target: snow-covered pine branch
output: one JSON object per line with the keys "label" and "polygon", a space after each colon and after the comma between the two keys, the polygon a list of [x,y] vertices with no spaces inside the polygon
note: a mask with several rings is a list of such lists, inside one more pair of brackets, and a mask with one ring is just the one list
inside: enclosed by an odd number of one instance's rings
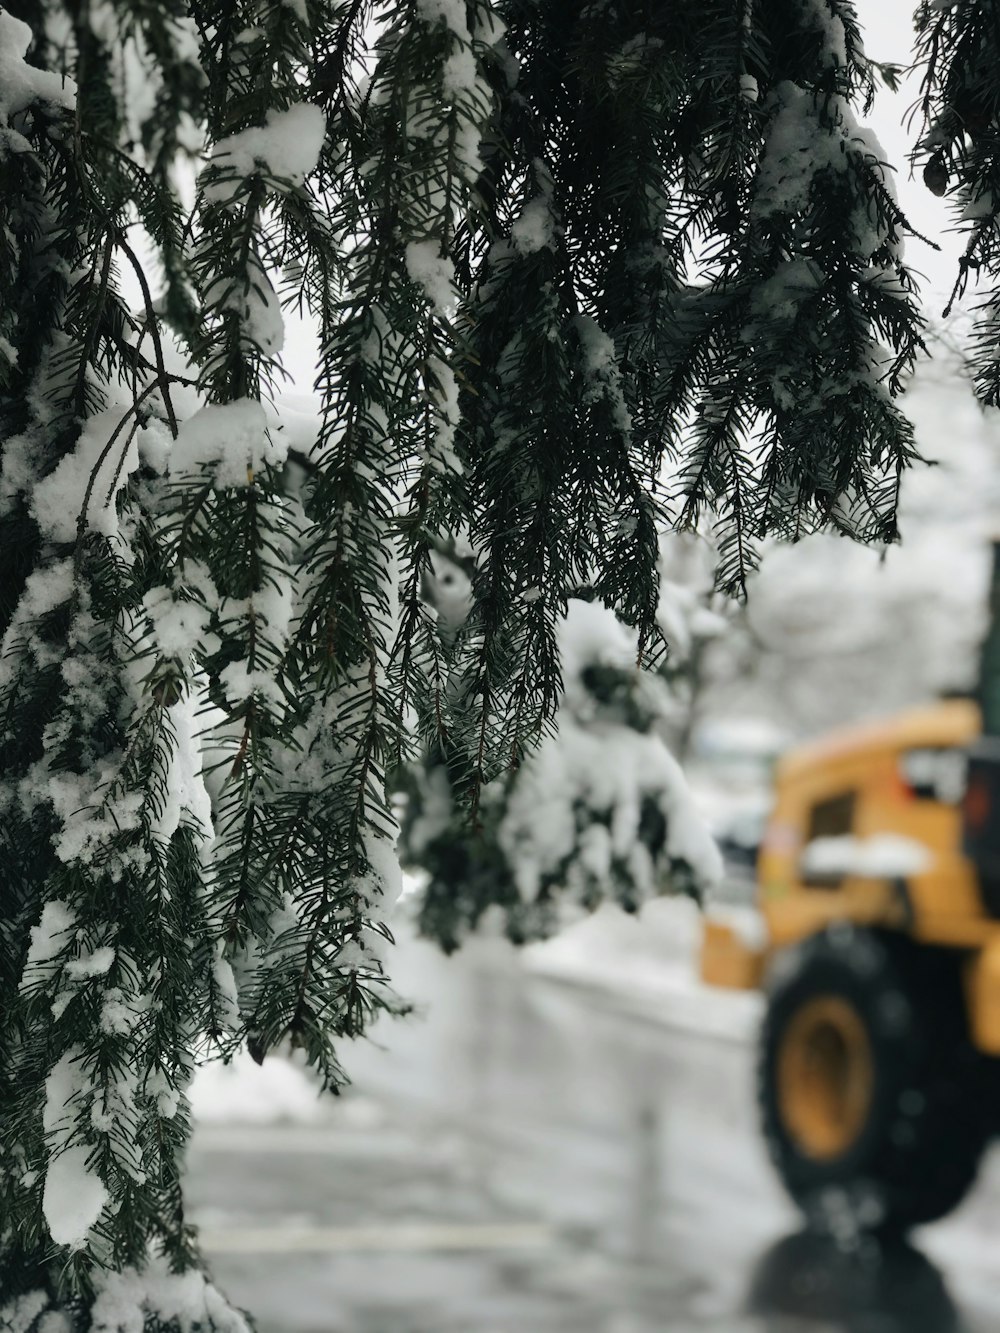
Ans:
{"label": "snow-covered pine branch", "polygon": [[985,403],[1000,404],[1000,157],[997,150],[997,105],[1000,34],[995,7],[986,0],[967,0],[961,4],[933,0],[920,6],[917,13],[917,54],[925,68],[919,107],[922,114],[923,134],[913,153],[914,162],[922,167],[924,183],[936,195],[948,195],[958,227],[968,236],[945,316],[970,285],[986,289],[977,306],[973,338],[976,391]]}

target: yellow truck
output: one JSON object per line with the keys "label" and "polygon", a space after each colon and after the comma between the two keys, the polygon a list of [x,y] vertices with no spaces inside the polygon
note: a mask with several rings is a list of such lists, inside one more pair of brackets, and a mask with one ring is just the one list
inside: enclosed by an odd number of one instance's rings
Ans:
{"label": "yellow truck", "polygon": [[940,1217],[957,1205],[973,1182],[983,1150],[1000,1119],[1000,736],[984,734],[980,706],[968,699],[951,699],[833,734],[786,755],[777,766],[774,804],[758,855],[756,893],[764,932],[752,939],[724,919],[706,915],[701,961],[703,980],[716,986],[764,989],[766,1005],[759,1049],[759,1102],[765,1138],[780,1178],[807,1217],[830,1230],[900,1231]]}

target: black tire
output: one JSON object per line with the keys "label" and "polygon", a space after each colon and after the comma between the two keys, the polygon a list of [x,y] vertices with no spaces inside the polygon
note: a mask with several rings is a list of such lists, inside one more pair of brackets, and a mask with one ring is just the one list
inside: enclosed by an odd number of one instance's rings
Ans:
{"label": "black tire", "polygon": [[[960,958],[955,952],[918,947],[902,937],[840,924],[780,955],[772,972],[759,1058],[759,1100],[766,1143],[784,1186],[812,1225],[847,1239],[863,1231],[897,1233],[942,1217],[956,1207],[973,1183],[988,1136],[991,1114],[988,1064],[969,1042],[961,985]],[[779,1063],[803,1026],[789,1027],[810,1002],[832,1002],[843,1013],[845,1002],[866,1038],[864,1097],[849,1122],[850,1142],[820,1150],[794,1124],[791,1086],[779,1076]]]}

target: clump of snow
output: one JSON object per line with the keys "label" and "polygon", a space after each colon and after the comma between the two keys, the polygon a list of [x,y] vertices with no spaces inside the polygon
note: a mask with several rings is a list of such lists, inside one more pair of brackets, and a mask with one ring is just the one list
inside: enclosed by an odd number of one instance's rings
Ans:
{"label": "clump of snow", "polygon": [[[596,735],[567,717],[560,724],[558,739],[546,740],[526,763],[509,802],[499,840],[514,868],[517,887],[525,901],[534,901],[545,878],[557,874],[578,848],[580,867],[596,880],[609,880],[614,859],[626,864],[638,898],[651,897],[669,887],[666,874],[661,878],[639,834],[644,796],[649,796],[668,809],[667,852],[671,860],[687,862],[703,885],[714,883],[721,873],[721,859],[689,795],[681,770],[658,737],[621,731]],[[610,815],[609,826],[595,822],[581,833],[576,822],[580,807]]]}
{"label": "clump of snow", "polygon": [[634,633],[601,604],[574,598],[568,602],[566,616],[561,624],[558,642],[560,662],[564,683],[562,708],[583,723],[595,717],[596,703],[584,680],[584,672],[591,666],[615,667],[627,672],[637,672],[638,648]]}
{"label": "clump of snow", "polygon": [[104,1270],[95,1274],[95,1296],[90,1312],[90,1333],[141,1333],[154,1322],[158,1326],[173,1326],[183,1330],[210,1328],[216,1333],[251,1333],[250,1327],[242,1315],[229,1304],[213,1284],[200,1272],[194,1269],[174,1274],[163,1257],[151,1255],[144,1269],[129,1268],[118,1272]]}
{"label": "clump of snow", "polygon": [[99,1023],[100,1030],[105,1034],[127,1036],[133,1032],[148,1004],[148,996],[139,1001],[127,999],[123,991],[117,987],[108,987],[104,992]]}
{"label": "clump of snow", "polygon": [[[155,644],[161,656],[184,661],[205,643],[210,621],[211,607],[196,599],[185,599],[178,596],[169,588],[161,585],[150,590],[143,599],[143,610],[149,619]],[[190,584],[194,562],[186,562],[185,577]]]}
{"label": "clump of snow", "polygon": [[167,766],[166,781],[157,814],[151,825],[151,832],[167,842],[182,824],[194,828],[205,842],[211,841],[213,834],[211,801],[202,775],[203,759],[199,737],[204,728],[204,719],[199,716],[199,699],[190,691],[170,709],[174,735]]}
{"label": "clump of snow", "polygon": [[403,891],[403,878],[396,846],[398,830],[394,825],[389,831],[390,836],[382,836],[370,826],[365,826],[362,836],[364,852],[369,867],[368,880],[371,887],[367,897],[368,905],[377,909],[382,920],[388,917]]}
{"label": "clump of snow", "polygon": [[137,1184],[143,1184],[147,1178],[142,1167],[142,1154],[140,1128],[140,1111],[137,1103],[138,1077],[131,1064],[126,1063],[103,1072],[100,1088],[95,1091],[90,1108],[90,1125],[100,1136],[109,1135],[108,1145],[119,1167]]}
{"label": "clump of snow", "polygon": [[226,700],[231,704],[236,704],[253,696],[267,701],[277,714],[284,710],[285,702],[285,695],[272,670],[266,669],[251,669],[244,660],[228,664],[219,674],[219,684]]}
{"label": "clump of snow", "polygon": [[54,1243],[77,1249],[84,1247],[109,1198],[107,1190],[99,1175],[88,1163],[89,1150],[86,1146],[73,1142],[74,1124],[82,1097],[89,1087],[81,1066],[81,1050],[76,1047],[68,1049],[51,1070],[46,1081],[46,1097],[42,1120],[49,1154],[43,1191],[43,1212]]}
{"label": "clump of snow", "polygon": [[269,644],[282,651],[290,641],[294,595],[291,577],[284,573],[275,570],[273,583],[267,583],[255,592],[253,598],[253,609],[255,617],[267,624]]}
{"label": "clump of snow", "polygon": [[[24,59],[32,39],[31,27],[0,8],[0,117],[9,122],[11,117],[23,111],[34,102],[43,101],[71,110],[75,104],[76,85],[72,80],[26,63]],[[22,140],[22,144],[27,148],[27,142]]]}
{"label": "clump of snow", "polygon": [[239,1025],[240,1014],[239,1007],[238,989],[232,965],[229,960],[222,956],[222,944],[220,940],[212,972],[213,985],[214,1017],[224,1030],[236,1031]]}
{"label": "clump of snow", "polygon": [[696,644],[718,638],[726,628],[726,621],[710,604],[714,590],[716,554],[713,546],[694,533],[673,533],[661,537],[659,565],[659,595],[656,613],[657,624],[667,645],[672,666],[677,666],[690,658]]}
{"label": "clump of snow", "polygon": [[266,356],[275,356],[284,348],[285,330],[284,319],[279,298],[259,259],[252,255],[246,273],[241,279],[234,281],[228,278],[219,278],[206,288],[205,299],[208,306],[234,313],[240,327],[241,342],[257,349]]}
{"label": "clump of snow", "polygon": [[320,434],[322,415],[322,405],[318,397],[297,393],[279,394],[272,409],[265,404],[269,428],[272,432],[278,431],[287,442],[289,448],[306,457],[312,453]]}
{"label": "clump of snow", "polygon": [[47,966],[65,950],[69,942],[68,936],[75,930],[76,919],[68,904],[60,900],[50,900],[44,904],[39,924],[31,928],[29,935],[30,941],[26,961],[25,972]]}
{"label": "clump of snow", "polygon": [[801,0],[809,26],[820,33],[822,38],[821,59],[825,65],[843,67],[847,63],[846,42],[846,32],[843,21],[833,10],[830,0]]}
{"label": "clump of snow", "polygon": [[[26,810],[43,799],[50,803],[61,827],[55,846],[56,854],[65,865],[75,862],[90,864],[96,855],[106,851],[108,843],[120,832],[139,829],[143,802],[142,792],[118,793],[113,810],[107,807],[103,797],[119,775],[115,764],[100,764],[86,775],[52,772],[44,765],[37,766],[21,785],[21,801]],[[114,872],[109,861],[107,868],[111,874],[123,872],[129,852],[123,852]]]}
{"label": "clump of snow", "polygon": [[0,686],[7,684],[16,670],[20,657],[19,645],[26,640],[30,643],[35,663],[39,667],[58,660],[57,652],[38,638],[33,632],[36,623],[69,599],[73,593],[74,579],[73,563],[70,557],[36,568],[29,576],[0,648]]}
{"label": "clump of snow", "polygon": [[444,63],[442,71],[443,88],[446,96],[450,98],[459,98],[464,95],[475,94],[478,88],[478,71],[475,57],[470,47],[463,45],[449,55]]}
{"label": "clump of snow", "polygon": [[180,1103],[180,1091],[172,1085],[163,1070],[157,1070],[147,1079],[145,1091],[148,1096],[154,1099],[157,1108],[157,1112],[161,1119],[174,1119]]}
{"label": "clump of snow", "polygon": [[76,540],[78,523],[86,499],[85,526],[112,538],[118,534],[117,495],[140,464],[138,443],[125,423],[131,409],[117,405],[94,415],[87,420],[73,450],[63,458],[51,474],[37,483],[33,490],[30,508],[43,536],[55,542],[68,543]]}
{"label": "clump of snow", "polygon": [[428,358],[427,366],[430,395],[435,407],[437,423],[433,442],[427,453],[427,461],[437,471],[461,474],[463,470],[460,460],[454,448],[456,432],[460,419],[458,380],[450,365],[434,356]]}
{"label": "clump of snow", "polygon": [[223,404],[209,404],[198,411],[182,425],[170,455],[171,474],[194,474],[211,469],[215,486],[220,489],[228,487],[242,487],[252,484],[255,473],[265,465],[281,466],[287,455],[287,443],[281,438],[273,439],[267,430],[264,408],[258,401],[244,398]]}
{"label": "clump of snow", "polygon": [[36,1290],[16,1297],[0,1306],[0,1328],[5,1333],[73,1333],[68,1316],[50,1307],[50,1297],[44,1292]]}
{"label": "clump of snow", "polygon": [[410,278],[420,286],[433,307],[445,315],[454,308],[457,303],[457,291],[455,285],[453,263],[447,255],[442,254],[439,242],[435,240],[409,242],[405,249],[405,263]]}
{"label": "clump of snow", "polygon": [[553,245],[555,230],[554,220],[547,199],[536,197],[527,203],[512,225],[511,238],[516,250],[523,255],[530,254]]}
{"label": "clump of snow", "polygon": [[423,21],[432,25],[441,22],[452,32],[459,36],[468,38],[467,8],[464,0],[418,0],[417,7],[418,12]]}
{"label": "clump of snow", "polygon": [[269,111],[262,126],[249,128],[219,140],[213,150],[210,166],[218,170],[201,181],[204,197],[211,203],[230,204],[235,200],[246,178],[263,173],[270,188],[300,187],[317,165],[326,133],[326,120],[321,108],[309,103],[298,103],[282,111]]}
{"label": "clump of snow", "polygon": [[879,834],[866,837],[846,835],[813,839],[803,850],[802,867],[807,874],[822,875],[851,875],[873,878],[902,878],[926,872],[933,865],[933,858],[927,845],[911,838],[893,834]]}
{"label": "clump of snow", "polygon": [[527,256],[544,248],[553,248],[556,235],[556,220],[553,202],[553,180],[546,164],[540,159],[534,159],[532,166],[539,193],[527,202],[511,226],[511,241],[517,253]]}
{"label": "clump of snow", "polygon": [[614,342],[592,317],[580,314],[574,320],[581,349],[581,362],[584,378],[583,402],[587,404],[605,400],[609,405],[614,426],[623,432],[631,432],[631,417],[625,402],[622,378]]}
{"label": "clump of snow", "polygon": [[[886,155],[873,131],[859,125],[846,98],[824,97],[820,116],[820,95],[784,80],[773,91],[773,117],[758,170],[752,213],[760,218],[803,211],[808,206],[816,177],[829,170],[841,176],[862,158],[892,198],[895,193],[891,178],[884,165]],[[844,226],[860,254],[870,256],[888,240],[888,224],[879,217],[867,191],[855,190],[856,204],[844,217]],[[901,255],[901,241],[894,247],[897,256]]]}
{"label": "clump of snow", "polygon": [[477,42],[486,47],[496,46],[503,38],[507,30],[506,25],[493,8],[487,5],[476,5],[473,22],[472,35]]}
{"label": "clump of snow", "polygon": [[37,478],[38,460],[43,451],[43,434],[39,430],[30,428],[21,434],[7,436],[4,441],[3,457],[0,461],[0,513],[5,514],[9,513],[14,503],[34,485]]}
{"label": "clump of snow", "polygon": [[[428,396],[434,407],[436,426],[434,440],[427,450],[426,460],[436,471],[462,473],[461,463],[454,449],[455,435],[460,418],[458,381],[451,366],[438,356],[431,355],[427,358],[425,381]],[[405,250],[405,261],[409,277],[421,287],[431,306],[444,321],[453,318],[458,299],[453,262],[447,255],[443,255],[438,241],[409,242]]]}
{"label": "clump of snow", "polygon": [[104,975],[111,969],[115,959],[115,949],[109,946],[102,946],[90,952],[82,954],[78,957],[67,962],[65,969],[65,973],[68,978],[75,980],[85,980]]}

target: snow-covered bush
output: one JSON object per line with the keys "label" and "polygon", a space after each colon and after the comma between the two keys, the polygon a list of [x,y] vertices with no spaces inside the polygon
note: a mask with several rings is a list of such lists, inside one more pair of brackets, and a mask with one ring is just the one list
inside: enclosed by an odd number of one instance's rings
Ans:
{"label": "snow-covered bush", "polygon": [[[518,942],[550,935],[564,917],[611,899],[630,912],[655,895],[678,891],[698,897],[716,881],[721,869],[718,854],[690,798],[682,772],[662,739],[660,729],[677,711],[663,680],[639,667],[637,637],[604,606],[572,597],[557,632],[564,687],[556,724],[509,777],[485,790],[474,825],[444,756],[410,773],[402,842],[403,857],[427,873],[420,914],[422,929],[452,949],[489,909],[499,909],[507,934]],[[443,573],[449,588],[459,581],[455,573]]]}

